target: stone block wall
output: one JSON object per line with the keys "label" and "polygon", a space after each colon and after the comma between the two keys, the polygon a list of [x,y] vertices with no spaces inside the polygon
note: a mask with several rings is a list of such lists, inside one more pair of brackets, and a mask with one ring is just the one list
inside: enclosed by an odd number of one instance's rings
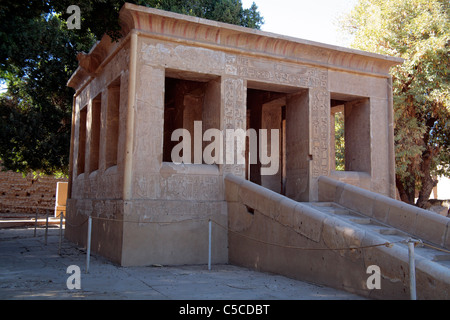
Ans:
{"label": "stone block wall", "polygon": [[67,179],[57,179],[49,176],[34,178],[31,173],[24,178],[22,174],[8,171],[0,171],[0,213],[23,214],[35,214],[37,208],[42,215],[48,208],[49,214],[53,214],[56,200],[56,192],[57,182],[63,181],[67,181]]}

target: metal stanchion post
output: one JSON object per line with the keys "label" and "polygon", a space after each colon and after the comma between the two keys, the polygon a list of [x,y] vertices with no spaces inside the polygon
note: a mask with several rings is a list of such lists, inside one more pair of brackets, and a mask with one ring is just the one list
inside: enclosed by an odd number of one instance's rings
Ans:
{"label": "metal stanchion post", "polygon": [[92,221],[92,218],[93,217],[89,216],[88,223],[88,227],[87,244],[87,249],[86,266],[86,273],[89,273],[90,256],[91,242]]}
{"label": "metal stanchion post", "polygon": [[35,220],[34,229],[34,237],[36,237],[37,222],[38,218],[38,208],[36,208]]}
{"label": "metal stanchion post", "polygon": [[408,240],[409,261],[409,271],[410,278],[409,276],[410,284],[410,296],[411,300],[417,300],[416,291],[415,268],[415,263],[414,250],[415,242],[412,238]]}
{"label": "metal stanchion post", "polygon": [[211,245],[212,227],[212,223],[210,219],[209,222],[209,238],[208,255],[208,270],[211,270]]}
{"label": "metal stanchion post", "polygon": [[47,245],[48,231],[48,217],[49,213],[48,212],[48,208],[46,211],[46,222],[45,237],[45,245]]}
{"label": "metal stanchion post", "polygon": [[60,226],[59,243],[59,247],[58,254],[61,255],[62,238],[62,233],[63,217],[63,212],[61,212],[60,215]]}

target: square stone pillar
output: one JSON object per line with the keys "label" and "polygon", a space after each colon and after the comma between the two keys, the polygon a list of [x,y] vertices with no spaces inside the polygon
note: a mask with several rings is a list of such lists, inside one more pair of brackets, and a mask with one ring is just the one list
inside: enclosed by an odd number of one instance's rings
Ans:
{"label": "square stone pillar", "polygon": [[345,123],[345,171],[353,171],[371,173],[371,139],[370,116],[370,100],[368,98],[345,103],[344,107]]}
{"label": "square stone pillar", "polygon": [[329,162],[330,150],[330,96],[327,90],[322,87],[308,89],[303,93],[292,95],[287,98],[286,113],[286,195],[296,201],[318,201],[318,186],[317,181],[320,175],[328,175],[330,166]]}
{"label": "square stone pillar", "polygon": [[297,201],[308,201],[310,196],[310,184],[311,159],[309,149],[310,143],[309,139],[310,131],[310,123],[309,125],[310,111],[309,104],[310,100],[308,91],[287,97],[286,110],[286,196]]}
{"label": "square stone pillar", "polygon": [[[246,83],[243,79],[230,76],[224,76],[222,79],[222,96],[223,106],[221,116],[221,129],[224,133],[224,146],[226,147],[226,129],[238,130],[240,129],[246,132],[247,116],[247,108],[246,104],[247,94],[247,88]],[[222,167],[223,177],[228,173],[231,173],[239,177],[245,178],[245,164],[226,164],[226,150],[224,151],[224,164]],[[245,148],[242,148],[242,152],[241,156],[245,158]],[[234,150],[235,158],[237,151],[236,144],[234,144]]]}
{"label": "square stone pillar", "polygon": [[[262,120],[261,129],[267,130],[267,146],[268,150],[264,151],[273,159],[276,159],[274,154],[277,150],[272,150],[270,147],[278,145],[278,160],[278,164],[270,163],[267,165],[261,165],[264,167],[274,166],[273,167],[279,166],[276,174],[270,175],[261,175],[261,186],[262,186],[278,193],[282,193],[282,157],[281,153],[282,149],[282,106],[275,104],[264,104],[262,107]],[[272,140],[276,137],[273,137],[271,131],[273,129],[278,130],[278,141]]]}
{"label": "square stone pillar", "polygon": [[164,126],[164,93],[165,73],[163,68],[154,67],[146,65],[142,65],[139,69],[137,76],[136,87],[136,95],[135,122],[133,144],[133,166],[132,191],[133,199],[155,199],[160,198],[159,177],[162,161]]}

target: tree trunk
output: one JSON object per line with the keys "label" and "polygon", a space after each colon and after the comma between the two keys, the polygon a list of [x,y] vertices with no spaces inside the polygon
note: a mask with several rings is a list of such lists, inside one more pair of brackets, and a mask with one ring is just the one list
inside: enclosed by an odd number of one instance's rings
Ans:
{"label": "tree trunk", "polygon": [[396,186],[399,193],[400,199],[402,201],[409,204],[414,205],[414,192],[412,193],[407,191],[407,190],[404,186],[401,180],[397,175],[396,177]]}
{"label": "tree trunk", "polygon": [[422,179],[422,187],[419,193],[419,196],[416,205],[421,208],[424,208],[431,194],[432,190],[437,184],[437,180],[434,180],[430,173],[431,169],[432,160],[437,151],[435,148],[428,148],[424,152],[422,156],[421,171],[423,175]]}

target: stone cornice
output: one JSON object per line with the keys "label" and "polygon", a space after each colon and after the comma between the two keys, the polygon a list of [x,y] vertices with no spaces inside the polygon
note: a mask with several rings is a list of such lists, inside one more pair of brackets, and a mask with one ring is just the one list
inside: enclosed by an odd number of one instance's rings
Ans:
{"label": "stone cornice", "polygon": [[174,38],[206,45],[219,46],[229,50],[248,51],[295,61],[327,67],[335,67],[362,72],[382,74],[388,75],[390,67],[402,63],[403,59],[341,47],[290,37],[262,31],[174,13],[126,3],[119,12],[123,30],[127,34],[132,28],[150,34]]}
{"label": "stone cornice", "polygon": [[[119,18],[125,38],[134,30],[147,36],[211,48],[215,48],[245,54],[265,56],[266,57],[327,68],[388,77],[390,67],[403,63],[403,59],[300,39],[199,18],[126,3],[121,9]],[[106,35],[87,55],[83,54],[79,55],[80,66],[69,81],[68,86],[78,89],[87,78],[99,72],[99,67],[105,64],[105,60],[111,55],[111,51],[116,51],[126,39],[121,40],[118,44],[112,42]]]}
{"label": "stone cornice", "polygon": [[96,43],[88,54],[82,53],[78,53],[77,58],[79,62],[79,66],[68,81],[67,86],[71,87],[79,91],[81,87],[85,85],[91,78],[95,77],[109,61],[129,40],[129,36],[127,35],[118,42],[113,41],[106,34],[102,39]]}

